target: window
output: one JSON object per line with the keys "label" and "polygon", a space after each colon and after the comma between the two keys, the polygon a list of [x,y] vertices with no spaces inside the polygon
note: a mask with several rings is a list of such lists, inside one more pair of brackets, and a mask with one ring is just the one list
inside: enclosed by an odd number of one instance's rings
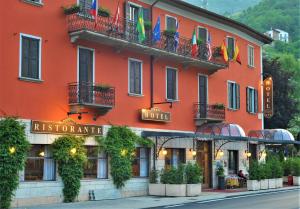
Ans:
{"label": "window", "polygon": [[142,95],[142,63],[143,62],[131,59],[129,61],[129,94]]}
{"label": "window", "polygon": [[129,19],[134,22],[137,22],[138,20],[139,9],[140,9],[139,7],[132,4],[129,4],[129,12],[130,14]]}
{"label": "window", "polygon": [[134,161],[133,162],[132,168],[133,176],[138,177],[148,177],[149,175],[149,149],[147,148],[136,148]]}
{"label": "window", "polygon": [[167,155],[165,157],[165,168],[168,169],[172,167],[177,167],[181,164],[184,164],[186,161],[186,156],[185,158],[186,152],[185,154],[185,149],[181,149],[167,148],[166,151],[167,151]]}
{"label": "window", "polygon": [[23,34],[21,34],[20,37],[20,72],[19,76],[22,78],[35,79],[41,79],[41,38]]}
{"label": "window", "polygon": [[240,88],[239,84],[232,82],[228,82],[228,108],[235,110],[240,109]]}
{"label": "window", "polygon": [[28,181],[47,180],[45,181],[55,180],[55,170],[56,170],[55,166],[55,162],[52,156],[52,149],[50,145],[32,145],[27,158],[24,171],[24,179],[20,179],[23,180]]}
{"label": "window", "polygon": [[22,1],[26,2],[38,5],[42,5],[43,1],[42,3],[42,0],[24,0]]}
{"label": "window", "polygon": [[207,40],[207,29],[206,28],[198,27],[198,39],[201,40],[201,44],[206,44]]}
{"label": "window", "polygon": [[176,31],[176,22],[177,22],[176,18],[170,16],[166,16],[166,30],[169,30]]}
{"label": "window", "polygon": [[234,55],[235,46],[235,42],[234,38],[230,37],[227,37],[227,46],[228,56],[229,60],[233,59]]}
{"label": "window", "polygon": [[94,178],[98,178],[103,179],[108,178],[108,174],[107,170],[108,165],[107,158],[107,154],[103,152],[98,153],[98,147],[94,146],[88,146],[86,147],[87,151],[87,161],[84,166],[84,178],[88,178],[89,179]]}
{"label": "window", "polygon": [[177,85],[177,70],[172,68],[167,68],[167,73],[166,80],[167,90],[166,88],[167,94],[167,100],[178,100]]}
{"label": "window", "polygon": [[236,150],[228,150],[228,173],[231,174],[237,174],[238,172],[238,151]]}
{"label": "window", "polygon": [[[84,13],[86,15],[91,16],[90,13],[91,7],[92,9],[92,4],[93,0],[78,0],[78,1],[80,8],[81,13]],[[96,3],[97,5],[97,2]],[[96,7],[97,9],[97,6]]]}
{"label": "window", "polygon": [[254,67],[254,47],[250,46],[248,46],[248,65],[252,67]]}
{"label": "window", "polygon": [[246,103],[247,107],[247,112],[252,113],[257,113],[258,109],[258,91],[251,87],[247,87],[246,90],[246,95],[247,99]]}

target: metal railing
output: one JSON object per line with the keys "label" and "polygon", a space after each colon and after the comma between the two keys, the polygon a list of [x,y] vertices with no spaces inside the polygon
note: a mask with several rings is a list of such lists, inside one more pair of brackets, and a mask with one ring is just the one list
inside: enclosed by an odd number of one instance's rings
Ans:
{"label": "metal railing", "polygon": [[[211,46],[211,51],[207,44],[202,44],[197,47],[199,48],[197,56],[193,57],[191,53],[192,51],[192,40],[183,37],[179,37],[178,45],[177,43],[176,45],[175,36],[169,33],[161,32],[161,38],[159,41],[155,42],[152,41],[152,28],[146,29],[146,38],[143,42],[139,42],[138,33],[136,27],[136,22],[129,20],[123,18],[119,20],[118,24],[115,24],[113,18],[109,17],[105,17],[97,16],[96,19],[91,17],[90,15],[78,14],[67,15],[68,30],[70,34],[71,33],[84,30],[89,31],[124,40],[134,43],[150,47],[180,55],[187,57],[196,59],[196,60],[209,62],[215,64],[227,65],[228,63],[222,59],[220,54],[215,53],[219,47],[215,47]],[[211,52],[212,56],[208,56]]]}
{"label": "metal railing", "polygon": [[221,121],[225,120],[225,107],[221,107],[217,105],[212,105],[199,103],[195,103],[194,106],[194,119],[204,119],[217,120]]}
{"label": "metal railing", "polygon": [[97,106],[102,107],[111,108],[116,105],[115,104],[115,88],[111,87],[103,86],[91,83],[79,82],[81,83],[70,83],[68,87],[69,93],[69,104],[71,105],[75,105],[77,104],[82,105]]}

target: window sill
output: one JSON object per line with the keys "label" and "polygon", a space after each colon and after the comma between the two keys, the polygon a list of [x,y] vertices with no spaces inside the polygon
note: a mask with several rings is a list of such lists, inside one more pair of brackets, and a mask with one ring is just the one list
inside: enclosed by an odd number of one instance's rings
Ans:
{"label": "window sill", "polygon": [[172,102],[173,103],[180,102],[180,100],[176,99],[172,100],[174,99],[166,99],[167,102]]}
{"label": "window sill", "polygon": [[239,110],[240,109],[227,108],[228,111],[235,112]]}
{"label": "window sill", "polygon": [[28,0],[21,0],[24,2],[30,4],[34,6],[41,7],[45,5],[41,2],[39,3],[40,2],[35,2]]}
{"label": "window sill", "polygon": [[101,181],[110,181],[110,179],[108,178],[91,178],[89,179],[83,179],[79,180],[82,182],[86,182]]}
{"label": "window sill", "polygon": [[144,97],[144,95],[142,94],[140,94],[128,93],[128,96],[137,97]]}
{"label": "window sill", "polygon": [[247,65],[249,69],[254,69],[255,67],[256,66]]}
{"label": "window sill", "polygon": [[23,77],[19,77],[19,80],[22,81],[30,82],[35,83],[40,83],[45,82],[43,80],[30,78]]}
{"label": "window sill", "polygon": [[248,112],[248,114],[252,115],[256,115],[258,113],[252,112]]}

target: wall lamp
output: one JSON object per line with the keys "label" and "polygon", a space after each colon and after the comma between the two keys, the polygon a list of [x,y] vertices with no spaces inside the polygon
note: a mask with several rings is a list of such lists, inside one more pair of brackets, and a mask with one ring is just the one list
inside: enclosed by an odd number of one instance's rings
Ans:
{"label": "wall lamp", "polygon": [[190,149],[190,151],[192,154],[192,156],[196,156],[197,154],[197,153],[194,149]]}
{"label": "wall lamp", "polygon": [[267,155],[266,151],[264,150],[259,152],[259,156],[260,160],[263,159],[265,159]]}
{"label": "wall lamp", "polygon": [[250,158],[252,155],[252,153],[247,150],[245,150],[245,156],[246,154],[247,158]]}

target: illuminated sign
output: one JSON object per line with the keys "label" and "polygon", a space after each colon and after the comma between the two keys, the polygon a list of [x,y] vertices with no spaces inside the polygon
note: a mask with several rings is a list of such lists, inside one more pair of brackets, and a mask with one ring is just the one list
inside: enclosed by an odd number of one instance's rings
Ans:
{"label": "illuminated sign", "polygon": [[154,107],[156,108],[146,109],[142,109],[141,112],[141,119],[145,121],[149,121],[166,122],[170,122],[171,116],[169,112],[164,112],[160,110],[161,109]]}
{"label": "illuminated sign", "polygon": [[102,126],[91,125],[77,124],[74,121],[70,120],[66,120],[62,122],[57,122],[37,121],[32,121],[31,126],[31,131],[32,133],[45,134],[63,134],[80,135],[95,136],[99,136],[103,134],[102,130]]}
{"label": "illuminated sign", "polygon": [[264,80],[264,86],[263,84],[264,92],[263,90],[264,96],[264,116],[267,118],[271,118],[273,115],[273,82],[272,77],[269,77]]}

